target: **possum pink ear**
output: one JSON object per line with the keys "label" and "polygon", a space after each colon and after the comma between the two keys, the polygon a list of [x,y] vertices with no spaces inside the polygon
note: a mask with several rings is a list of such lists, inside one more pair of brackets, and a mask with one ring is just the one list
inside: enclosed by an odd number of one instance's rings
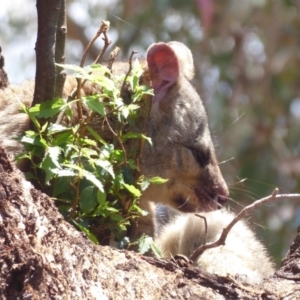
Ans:
{"label": "possum pink ear", "polygon": [[148,49],[147,54],[147,61],[151,80],[155,95],[154,97],[154,101],[160,101],[165,95],[170,87],[177,82],[179,75],[179,63],[176,55],[173,49],[168,45],[164,43],[159,43],[151,45]]}

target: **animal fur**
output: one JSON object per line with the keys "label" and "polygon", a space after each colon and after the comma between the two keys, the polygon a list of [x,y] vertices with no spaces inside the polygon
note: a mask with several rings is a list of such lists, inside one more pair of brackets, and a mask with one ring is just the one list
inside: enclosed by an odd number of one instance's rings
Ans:
{"label": "animal fur", "polygon": [[[264,278],[268,277],[274,273],[274,265],[268,255],[264,246],[255,236],[253,232],[244,221],[239,221],[232,229],[228,235],[224,245],[214,248],[206,250],[197,260],[194,264],[209,272],[224,276],[229,275],[247,283],[258,284],[262,282]],[[190,257],[193,252],[199,247],[205,243],[205,238],[207,243],[216,241],[220,236],[223,230],[231,221],[234,217],[234,214],[224,210],[205,213],[200,214],[206,218],[207,224],[207,235],[205,236],[205,229],[204,220],[190,213],[186,214],[177,214],[174,218],[170,217],[170,222],[164,225],[158,234],[155,241],[158,246],[161,250],[164,257],[171,257],[180,254]]]}
{"label": "animal fur", "polygon": [[[194,67],[192,55],[189,49],[179,42],[152,44],[147,51],[145,74],[141,80],[147,82],[149,78],[155,93],[152,102],[149,119],[145,120],[147,133],[152,139],[153,147],[146,143],[141,160],[141,172],[148,177],[160,176],[169,180],[164,185],[150,185],[140,198],[140,206],[151,213],[147,216],[140,219],[136,235],[143,233],[154,236],[153,213],[153,203],[162,203],[183,212],[202,212],[214,210],[219,206],[225,203],[228,196],[228,189],[219,168],[209,130],[206,113],[202,101],[189,80],[193,79]],[[253,234],[244,223],[239,223],[229,235],[226,246],[206,251],[196,263],[208,271],[223,275],[239,273],[245,274],[249,278],[262,278],[269,275],[273,267],[267,256],[263,247],[255,238]],[[5,149],[12,155],[19,153],[23,147],[14,139],[28,129],[29,121],[26,114],[20,113],[20,102],[29,107],[33,98],[34,82],[28,81],[19,86],[8,86],[4,84],[0,90],[0,140]],[[179,253],[189,256],[194,249],[203,242],[203,221],[190,214],[180,216],[164,227],[157,241],[166,256],[170,256]],[[233,216],[229,213],[221,212],[206,213],[209,226],[208,240],[214,240],[220,234],[220,230],[226,225]],[[65,99],[76,86],[75,78],[67,78],[64,90]],[[123,64],[119,63],[114,65],[113,73],[126,73],[128,67]],[[85,85],[85,94],[92,94],[94,90],[93,85]],[[100,124],[94,123],[94,129],[99,129]]]}
{"label": "animal fur", "polygon": [[[152,107],[149,118],[146,122],[146,133],[152,138],[153,146],[146,143],[141,161],[141,172],[148,177],[157,176],[168,179],[167,183],[160,185],[151,185],[143,194],[140,200],[140,206],[144,209],[151,211],[150,201],[158,203],[163,203],[184,212],[201,211],[208,211],[216,209],[219,205],[225,203],[228,195],[228,190],[219,168],[209,130],[206,113],[201,99],[190,82],[193,76],[194,69],[192,55],[189,49],[179,42],[153,44],[147,51],[146,63],[149,65],[144,74],[149,74],[155,94],[152,100]],[[29,121],[26,115],[19,112],[20,106],[19,101],[30,107],[33,96],[33,82],[25,82],[22,86],[10,86],[0,91],[0,139],[3,145],[10,153],[15,154],[21,151],[22,146],[13,139],[18,136],[28,128]],[[137,234],[144,232],[153,235],[152,213],[147,217],[141,218]],[[64,88],[64,96],[68,95],[76,85],[74,78],[68,78]],[[116,64],[114,72],[128,72],[121,64]],[[85,86],[85,94],[93,92]]]}

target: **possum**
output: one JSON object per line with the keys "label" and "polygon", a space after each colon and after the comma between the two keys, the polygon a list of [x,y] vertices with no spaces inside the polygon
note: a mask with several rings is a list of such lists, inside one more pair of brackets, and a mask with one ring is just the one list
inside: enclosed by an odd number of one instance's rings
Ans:
{"label": "possum", "polygon": [[[202,100],[191,83],[194,73],[193,58],[191,52],[184,44],[178,42],[162,43],[152,44],[147,50],[146,59],[142,62],[146,65],[145,72],[150,78],[150,83],[154,91],[150,114],[145,122],[147,135],[151,138],[153,145],[145,143],[140,163],[141,173],[147,177],[158,176],[169,180],[165,183],[160,185],[151,184],[143,193],[139,201],[141,208],[150,212],[148,216],[140,218],[136,235],[143,233],[153,236],[154,232],[153,218],[151,202],[164,204],[183,212],[208,211],[214,210],[225,204],[229,193],[228,188],[219,168],[207,120],[207,115]],[[3,147],[13,155],[21,151],[22,147],[14,138],[29,128],[29,121],[27,115],[20,113],[20,101],[27,106],[31,105],[35,83],[28,81],[19,86],[8,86],[0,91],[0,139]],[[63,93],[65,97],[73,90],[77,83],[74,78],[67,78]],[[128,72],[118,62],[115,66],[118,72]],[[87,89],[86,94],[91,93]]]}
{"label": "possum", "polygon": [[[263,279],[268,277],[274,273],[274,264],[268,255],[266,250],[262,243],[256,238],[253,232],[244,221],[240,221],[231,228],[224,245],[205,250],[195,262],[195,265],[208,272],[223,276],[229,275],[236,278],[245,283],[254,284],[258,284],[262,283]],[[199,247],[205,243],[209,243],[218,240],[224,228],[231,222],[235,215],[229,211],[223,210],[204,213],[199,214],[207,219],[207,234],[205,234],[205,225],[204,220],[191,213],[184,214],[176,213],[174,218],[168,209],[167,211],[171,216],[169,216],[169,222],[158,227],[155,241],[162,253],[163,257],[172,257],[179,254],[189,257]]]}
{"label": "possum", "polygon": [[[141,62],[145,65],[145,72],[140,80],[147,82],[147,78],[154,91],[150,112],[145,121],[147,134],[151,139],[153,145],[146,143],[142,153],[140,164],[141,171],[146,177],[159,176],[169,180],[165,183],[160,185],[150,185],[143,193],[139,201],[141,208],[150,212],[147,216],[139,218],[139,223],[134,234],[137,238],[142,232],[154,237],[154,224],[155,204],[163,204],[186,214],[180,215],[163,227],[156,241],[166,257],[179,253],[189,256],[193,250],[203,242],[203,225],[202,220],[195,217],[191,212],[205,212],[209,224],[208,240],[214,240],[233,216],[232,214],[219,211],[211,212],[223,206],[226,202],[229,195],[228,188],[219,168],[208,124],[207,115],[202,101],[191,82],[194,75],[194,65],[191,51],[183,44],[178,42],[152,44],[147,50],[146,59]],[[258,282],[273,271],[273,266],[265,253],[265,249],[255,237],[253,233],[244,223],[239,223],[229,235],[226,245],[206,251],[196,263],[208,271],[223,275],[240,273],[250,279],[255,278]],[[26,114],[20,113],[20,101],[28,107],[32,103],[34,87],[34,82],[28,80],[19,86],[7,85],[8,81],[0,88],[0,140],[3,147],[13,156],[23,150],[21,144],[14,139],[29,128],[29,120]],[[76,79],[67,77],[63,94],[65,98],[76,86]],[[113,67],[113,72],[126,74],[128,67],[121,63],[116,63]],[[90,86],[86,85],[84,91],[87,96],[94,91]],[[94,130],[99,129],[95,123]]]}

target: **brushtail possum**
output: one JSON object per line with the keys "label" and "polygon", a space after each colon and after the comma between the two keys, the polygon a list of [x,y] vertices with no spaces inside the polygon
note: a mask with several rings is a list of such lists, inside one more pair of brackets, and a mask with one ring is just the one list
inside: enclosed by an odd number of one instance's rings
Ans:
{"label": "brushtail possum", "polygon": [[[193,77],[194,69],[192,54],[186,46],[178,42],[152,44],[148,49],[145,61],[147,65],[145,72],[149,77],[155,94],[153,98],[149,118],[146,122],[148,136],[152,139],[153,147],[146,142],[141,159],[141,173],[148,177],[159,176],[169,180],[163,185],[150,185],[140,198],[140,206],[151,212],[148,216],[140,219],[137,234],[144,232],[153,236],[153,226],[150,201],[157,203],[162,203],[183,212],[206,211],[214,210],[226,202],[228,195],[228,189],[220,171],[217,161],[208,125],[207,116],[202,101],[190,81]],[[18,100],[30,107],[33,97],[34,83],[29,81],[20,86],[8,86],[0,91],[1,110],[0,115],[0,139],[3,146],[10,152],[14,154],[20,152],[22,147],[14,138],[18,136],[28,128],[29,122],[27,115],[19,113],[20,107]],[[68,95],[76,85],[75,80],[71,78],[66,81],[64,89],[64,96]],[[115,69],[120,69],[117,63]],[[127,70],[120,70],[125,74]],[[86,95],[91,91],[87,90]]]}
{"label": "brushtail possum", "polygon": [[[169,180],[163,185],[150,185],[140,199],[140,206],[150,212],[148,216],[140,218],[136,234],[145,233],[154,236],[154,226],[153,222],[154,206],[150,203],[161,203],[184,213],[213,211],[224,204],[228,197],[228,189],[218,165],[208,125],[207,116],[202,101],[191,83],[194,73],[194,66],[191,52],[186,46],[178,42],[152,44],[148,49],[145,61],[145,77],[149,78],[155,94],[152,100],[151,110],[145,121],[147,134],[152,140],[153,146],[146,143],[141,158],[141,173],[148,177],[159,176]],[[218,249],[209,250],[198,260],[198,264],[209,271],[221,274],[227,274],[244,273],[248,277],[258,276],[259,279],[271,273],[272,264],[265,255],[265,250],[245,224],[241,223],[229,237],[226,245]],[[30,127],[27,115],[20,113],[19,101],[30,107],[33,98],[34,82],[28,81],[19,86],[12,86],[0,85],[0,140],[5,149],[13,155],[21,151],[23,147],[14,139]],[[191,214],[185,214],[172,221],[162,229],[157,241],[166,256],[182,253],[188,256],[202,242],[203,230],[202,221]],[[217,211],[206,214],[209,225],[208,239],[213,239],[219,235],[220,231],[233,215]],[[77,82],[72,78],[67,78],[64,89],[65,98],[74,88]],[[120,72],[126,74],[128,67],[124,64],[118,63],[113,66],[113,72]],[[86,85],[84,92],[88,95],[94,91],[90,86]],[[93,129],[97,130],[97,123]]]}
{"label": "brushtail possum", "polygon": [[[268,256],[265,248],[244,221],[239,221],[231,230],[228,235],[224,245],[212,249],[208,249],[196,260],[195,265],[209,272],[224,276],[228,275],[235,277],[243,282],[253,284],[260,284],[264,278],[268,277],[274,273],[274,264]],[[205,224],[203,219],[198,217],[193,214],[178,214],[173,218],[171,215],[169,223],[162,226],[155,240],[164,257],[171,257],[180,254],[190,257],[193,252],[199,247],[205,243],[209,243],[218,240],[223,230],[234,218],[234,214],[224,210],[220,210],[206,213],[201,213],[201,216],[205,217],[207,222],[207,232],[205,235]]]}

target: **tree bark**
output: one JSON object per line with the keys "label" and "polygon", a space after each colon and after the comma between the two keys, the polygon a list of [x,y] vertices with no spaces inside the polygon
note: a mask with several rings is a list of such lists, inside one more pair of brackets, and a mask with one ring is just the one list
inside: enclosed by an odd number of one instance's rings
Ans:
{"label": "tree bark", "polygon": [[246,286],[229,277],[223,277],[212,275],[192,266],[184,260],[170,260],[145,257],[133,252],[95,245],[64,220],[49,197],[33,188],[31,184],[25,180],[23,175],[8,158],[4,150],[0,146],[0,299],[129,299],[270,299],[300,299],[300,237],[299,233],[283,262],[283,266],[261,286]]}
{"label": "tree bark", "polygon": [[[64,64],[65,62],[65,46],[67,34],[66,10],[66,0],[61,0],[60,7],[57,24],[56,33],[55,56],[55,62],[60,64]],[[55,82],[54,97],[62,97],[64,84],[65,82],[66,77],[66,73],[62,67],[56,66]]]}
{"label": "tree bark", "polygon": [[8,78],[7,74],[4,69],[5,62],[4,55],[3,57],[1,53],[2,51],[1,45],[0,47],[0,89],[2,89],[6,88],[9,84]]}
{"label": "tree bark", "polygon": [[53,0],[51,1],[37,0],[38,29],[37,40],[35,48],[36,52],[36,67],[35,86],[34,97],[32,105],[40,103],[47,100],[51,100],[54,96],[56,78],[55,63],[56,38],[57,28],[61,6],[61,2],[66,0]]}

